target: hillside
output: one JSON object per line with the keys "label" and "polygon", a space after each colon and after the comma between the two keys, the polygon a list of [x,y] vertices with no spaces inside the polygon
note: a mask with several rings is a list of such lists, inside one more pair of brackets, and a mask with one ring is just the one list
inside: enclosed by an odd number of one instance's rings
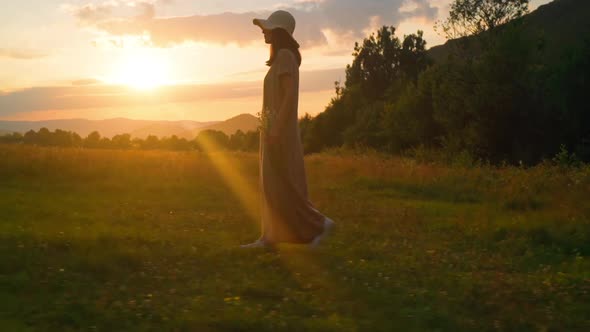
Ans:
{"label": "hillside", "polygon": [[[584,0],[554,0],[554,1],[541,6],[534,11],[517,20],[511,22],[504,26],[498,28],[501,29],[516,25],[521,25],[527,39],[533,40],[538,43],[538,47],[543,49],[543,56],[545,56],[547,61],[551,61],[558,60],[562,55],[562,50],[578,44],[586,42],[590,33],[590,1]],[[477,47],[474,37],[468,37],[448,41],[442,45],[432,47],[428,51],[429,55],[436,63],[446,59],[452,52],[457,50],[459,46],[466,46],[471,52]]]}
{"label": "hillside", "polygon": [[257,117],[250,114],[244,113],[221,122],[199,128],[193,131],[194,136],[203,130],[214,130],[221,131],[228,135],[234,134],[238,130],[245,132],[252,131],[256,131],[259,124],[259,121]]}
{"label": "hillside", "polygon": [[44,127],[52,131],[58,129],[75,132],[84,138],[93,131],[97,131],[104,137],[111,137],[118,134],[129,133],[132,137],[145,138],[150,135],[154,135],[160,137],[168,137],[175,135],[180,138],[193,139],[201,130],[208,129],[221,131],[228,135],[234,134],[238,129],[244,132],[251,131],[256,131],[258,124],[258,118],[250,114],[241,114],[221,122],[214,121],[210,122],[185,121],[165,121],[135,120],[123,118],[119,118],[100,120],[76,119],[72,119],[37,121],[0,121],[0,135],[4,135],[13,132],[19,132],[23,134],[30,130],[38,131],[39,129]]}
{"label": "hillside", "polygon": [[154,135],[158,137],[171,137],[173,134],[180,138],[193,139],[192,131],[184,127],[176,122],[159,122],[157,123],[151,124],[133,131],[129,134],[133,137],[136,137],[144,139],[150,135]]}

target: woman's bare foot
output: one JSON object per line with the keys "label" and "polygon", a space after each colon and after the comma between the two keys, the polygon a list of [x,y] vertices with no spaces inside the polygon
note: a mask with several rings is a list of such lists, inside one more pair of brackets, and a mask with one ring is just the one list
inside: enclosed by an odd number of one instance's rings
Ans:
{"label": "woman's bare foot", "polygon": [[241,245],[240,244],[240,248],[264,248],[269,247],[272,245],[264,239],[262,238],[259,239],[252,243]]}
{"label": "woman's bare foot", "polygon": [[324,239],[327,235],[331,233],[333,226],[334,228],[335,222],[331,219],[325,216],[324,223],[324,228],[323,232],[314,238],[309,244],[309,246],[313,248],[318,247],[322,239]]}

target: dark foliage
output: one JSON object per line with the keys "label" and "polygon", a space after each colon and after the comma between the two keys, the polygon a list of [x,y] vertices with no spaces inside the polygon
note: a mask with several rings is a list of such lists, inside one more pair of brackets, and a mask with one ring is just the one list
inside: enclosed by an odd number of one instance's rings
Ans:
{"label": "dark foliage", "polygon": [[[429,62],[421,32],[405,37],[402,43],[396,36],[393,28],[384,27],[355,46],[353,63],[347,67],[346,81],[342,87],[337,83],[335,96],[324,112],[313,118],[307,117],[301,121],[303,139],[307,153],[316,152],[329,147],[358,145],[394,153],[402,153],[420,148],[442,151],[444,155],[467,155],[471,158],[498,163],[503,162],[533,164],[552,157],[564,149],[583,161],[590,161],[590,115],[586,99],[590,70],[590,24],[579,23],[575,39],[569,34],[557,39],[554,29],[543,29],[543,18],[563,8],[570,9],[562,15],[585,16],[571,9],[585,10],[588,14],[589,4],[571,7],[572,0],[559,0],[547,8],[543,8],[538,15],[530,15],[495,28],[493,33],[484,33],[464,39],[459,43],[451,43],[444,58],[439,48],[436,62]],[[565,32],[574,29],[561,27]]]}

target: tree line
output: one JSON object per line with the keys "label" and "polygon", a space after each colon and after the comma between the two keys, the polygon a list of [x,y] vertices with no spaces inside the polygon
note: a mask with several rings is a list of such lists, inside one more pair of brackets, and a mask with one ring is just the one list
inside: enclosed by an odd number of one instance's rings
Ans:
{"label": "tree line", "polygon": [[538,33],[531,33],[522,19],[529,2],[524,0],[455,0],[449,20],[437,23],[447,37],[466,36],[447,44],[448,55],[435,61],[428,55],[422,31],[398,38],[394,27],[385,26],[355,45],[352,64],[347,66],[345,83],[336,82],[335,96],[323,112],[314,117],[307,115],[299,121],[306,152],[316,152],[330,147],[349,146],[362,146],[397,154],[421,151],[434,151],[450,156],[466,154],[473,158],[494,163],[508,162],[532,164],[555,155],[564,148],[586,161],[590,161],[590,118],[587,96],[590,68],[590,35],[580,33],[575,43],[557,44]]}
{"label": "tree line", "polygon": [[175,135],[160,138],[154,135],[149,135],[144,139],[136,137],[132,138],[130,134],[122,134],[116,135],[111,138],[101,136],[98,131],[93,131],[84,138],[75,132],[58,129],[51,131],[46,128],[42,128],[37,131],[29,130],[24,135],[16,132],[0,137],[0,143],[17,144],[26,144],[44,146],[89,148],[116,149],[139,149],[150,150],[154,149],[183,151],[194,150],[207,150],[211,149],[237,151],[257,151],[259,146],[259,131],[251,131],[245,132],[238,130],[233,135],[228,135],[221,131],[211,130],[202,130],[192,141]]}

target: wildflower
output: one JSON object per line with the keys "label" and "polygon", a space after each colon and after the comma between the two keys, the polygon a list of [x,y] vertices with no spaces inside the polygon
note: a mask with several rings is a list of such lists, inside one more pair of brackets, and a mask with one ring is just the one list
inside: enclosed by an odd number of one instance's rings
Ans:
{"label": "wildflower", "polygon": [[261,132],[267,132],[270,130],[272,123],[272,119],[274,116],[274,112],[269,108],[265,106],[262,111],[261,111],[257,113],[259,120],[259,125],[258,127]]}

